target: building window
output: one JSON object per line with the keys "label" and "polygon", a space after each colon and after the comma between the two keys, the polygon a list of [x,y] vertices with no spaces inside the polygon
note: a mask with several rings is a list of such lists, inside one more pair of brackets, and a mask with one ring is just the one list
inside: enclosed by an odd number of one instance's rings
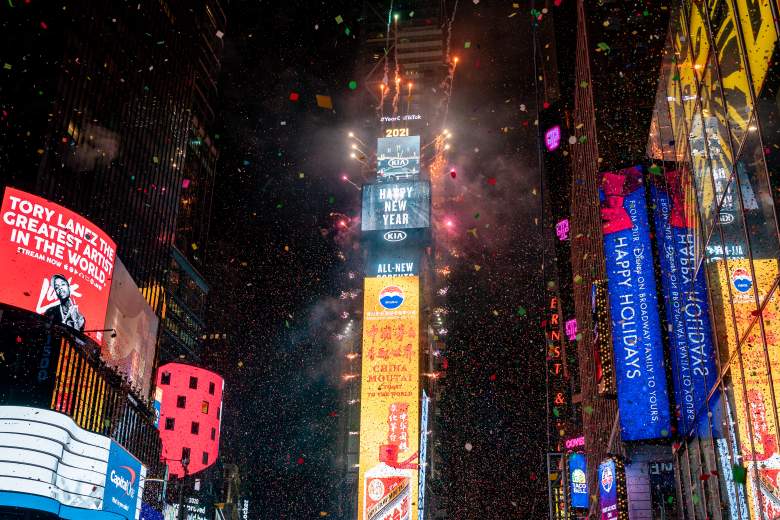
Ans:
{"label": "building window", "polygon": [[193,376],[190,376],[189,383],[189,388],[192,389],[197,389],[198,383],[198,378]]}
{"label": "building window", "polygon": [[185,408],[186,406],[186,396],[177,396],[177,407],[180,408]]}
{"label": "building window", "polygon": [[214,395],[215,391],[215,384],[214,382],[210,382],[209,385],[209,394]]}
{"label": "building window", "polygon": [[211,430],[211,440],[215,440],[216,434],[216,429],[212,427]]}
{"label": "building window", "polygon": [[209,405],[208,401],[202,401],[201,408],[201,412],[204,414],[208,414],[209,409]]}
{"label": "building window", "polygon": [[168,372],[163,372],[161,375],[161,379],[160,384],[163,385],[170,385],[171,378],[171,374]]}
{"label": "building window", "polygon": [[167,417],[165,420],[165,429],[168,430],[174,430],[175,426],[175,418],[171,417]]}
{"label": "building window", "polygon": [[208,454],[207,452],[203,452],[202,457],[202,462],[204,465],[208,464]]}
{"label": "building window", "polygon": [[192,422],[191,425],[191,433],[197,435],[199,432],[199,423],[197,422]]}
{"label": "building window", "polygon": [[181,457],[182,465],[188,465],[190,461],[190,448],[188,447],[183,447],[182,449],[182,453]]}
{"label": "building window", "polygon": [[217,414],[217,419],[221,419],[221,407],[218,407]]}

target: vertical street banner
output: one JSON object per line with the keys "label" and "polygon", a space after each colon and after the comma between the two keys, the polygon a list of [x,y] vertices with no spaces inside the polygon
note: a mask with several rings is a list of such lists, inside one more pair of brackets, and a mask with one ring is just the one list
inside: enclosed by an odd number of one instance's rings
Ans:
{"label": "vertical street banner", "polygon": [[[79,331],[103,330],[116,254],[116,245],[107,234],[82,216],[48,200],[7,186],[0,211],[0,273],[14,273],[0,284],[0,302],[45,315],[55,323],[70,327]],[[102,342],[102,332],[96,332],[93,338]]]}
{"label": "vertical street banner", "polygon": [[601,520],[619,519],[616,467],[615,463],[613,459],[608,459],[600,464],[598,471],[599,495],[599,508]]}
{"label": "vertical street banner", "polygon": [[361,389],[361,414],[358,504],[358,520],[418,520],[418,466],[420,461],[418,452],[420,403],[419,396],[419,278],[415,276],[365,278]]}
{"label": "vertical street banner", "polygon": [[587,509],[589,506],[589,498],[587,480],[586,455],[579,453],[570,453],[568,457],[569,479],[570,485],[571,507],[576,508]]}
{"label": "vertical street banner", "polygon": [[686,435],[694,425],[695,414],[705,406],[708,393],[717,379],[717,373],[704,268],[696,273],[695,236],[696,228],[692,213],[685,205],[685,194],[678,171],[665,173],[666,187],[654,182],[650,187],[655,207],[656,245],[660,261],[662,285],[669,331],[673,385],[678,412],[679,431]]}
{"label": "vertical street banner", "polygon": [[652,250],[642,173],[636,166],[622,170],[603,173],[600,191],[601,211],[611,316],[616,379],[622,436],[623,440],[629,441],[668,437],[670,430],[670,412],[656,289]]}

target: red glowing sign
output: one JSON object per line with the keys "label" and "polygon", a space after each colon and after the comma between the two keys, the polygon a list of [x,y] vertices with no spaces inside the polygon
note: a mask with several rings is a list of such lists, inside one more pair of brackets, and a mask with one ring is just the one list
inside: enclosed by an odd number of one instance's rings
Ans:
{"label": "red glowing sign", "polygon": [[570,224],[568,219],[560,220],[556,225],[556,234],[560,241],[568,240],[569,236]]}
{"label": "red glowing sign", "polygon": [[[0,285],[0,301],[18,307],[45,315],[55,322],[81,331],[103,329],[115,260],[116,246],[109,236],[88,220],[65,208],[40,197],[9,187],[5,191],[0,214],[0,272],[9,274]],[[99,342],[103,337],[100,332],[94,335]]]}
{"label": "red glowing sign", "polygon": [[162,455],[168,465],[171,474],[178,477],[183,476],[184,472],[181,461],[185,453],[190,457],[186,474],[191,475],[212,465],[217,459],[219,445],[222,401],[224,381],[222,377],[210,371],[180,363],[169,363],[158,368],[156,398],[160,405],[159,430],[163,446]]}
{"label": "red glowing sign", "polygon": [[553,151],[557,149],[560,145],[561,135],[561,131],[560,126],[557,125],[552,127],[545,132],[545,145],[548,151]]}

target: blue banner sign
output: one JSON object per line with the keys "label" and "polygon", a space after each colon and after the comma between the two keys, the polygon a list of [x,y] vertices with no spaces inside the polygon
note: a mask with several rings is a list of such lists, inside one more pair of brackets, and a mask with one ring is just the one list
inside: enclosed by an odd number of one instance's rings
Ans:
{"label": "blue banner sign", "polygon": [[616,379],[622,439],[628,441],[668,437],[670,428],[670,413],[660,325],[652,250],[642,173],[636,166],[623,170],[603,173],[600,192],[601,210],[609,294]]}
{"label": "blue banner sign", "polygon": [[568,455],[569,479],[570,483],[571,505],[574,508],[583,508],[587,509],[589,506],[589,500],[587,480],[586,459],[585,455],[578,453],[572,453]]}
{"label": "blue banner sign", "polygon": [[672,373],[676,404],[679,411],[678,424],[681,433],[686,434],[695,426],[695,416],[706,404],[707,393],[717,381],[717,373],[709,314],[706,282],[703,268],[696,274],[694,223],[688,221],[680,178],[677,172],[666,172],[666,189],[652,184],[651,191],[655,205],[655,219],[658,255],[660,259],[667,320],[669,324]]}
{"label": "blue banner sign", "polygon": [[599,492],[599,507],[601,520],[606,520],[617,519],[619,515],[617,497],[617,479],[615,462],[610,458],[600,464],[598,472]]}
{"label": "blue banner sign", "polygon": [[142,466],[140,462],[121,446],[112,440],[110,445],[103,501],[103,511],[115,513],[130,520],[134,520],[141,505],[140,486],[142,476]]}

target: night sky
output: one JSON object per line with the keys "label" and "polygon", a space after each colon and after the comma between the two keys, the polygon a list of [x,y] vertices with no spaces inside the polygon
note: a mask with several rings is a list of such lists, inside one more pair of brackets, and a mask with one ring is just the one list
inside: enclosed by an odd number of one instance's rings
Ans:
{"label": "night sky", "polygon": [[[244,486],[251,492],[253,517],[268,519],[340,518],[335,465],[340,382],[339,347],[334,339],[351,308],[339,295],[360,285],[351,277],[360,253],[355,224],[340,228],[339,221],[359,214],[359,191],[339,178],[351,170],[345,136],[356,114],[374,114],[348,86],[354,78],[363,19],[361,2],[255,1],[230,2],[220,85],[219,162],[206,274],[211,283],[209,327],[229,335],[228,344],[207,356],[226,377],[222,451],[226,461],[240,464]],[[514,9],[511,2],[469,2],[459,2],[451,38],[452,54],[461,56],[451,100],[448,125],[456,137],[450,159],[458,176],[445,178],[446,203],[434,211],[434,219],[450,219],[454,228],[436,235],[437,267],[448,265],[452,274],[435,282],[446,291],[448,338],[440,421],[434,427],[442,456],[442,487],[436,491],[452,518],[521,518],[538,518],[546,514],[546,477],[544,471],[544,338],[540,325],[547,281],[542,273],[540,207],[529,9]],[[334,110],[317,107],[315,94],[332,95]]]}

